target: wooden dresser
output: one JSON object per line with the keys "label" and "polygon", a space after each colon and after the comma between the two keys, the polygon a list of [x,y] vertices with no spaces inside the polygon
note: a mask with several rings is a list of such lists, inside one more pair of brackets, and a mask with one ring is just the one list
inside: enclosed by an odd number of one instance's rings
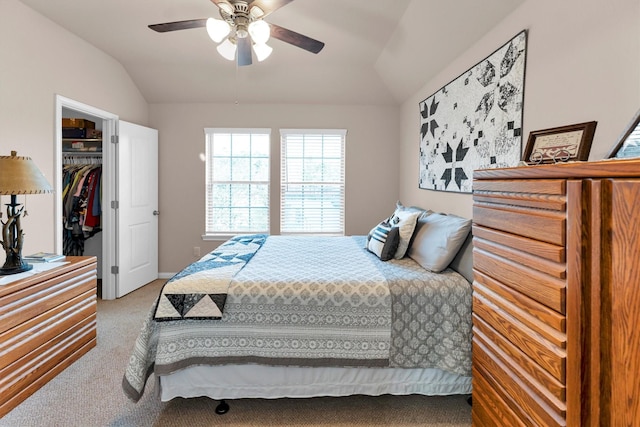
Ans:
{"label": "wooden dresser", "polygon": [[614,160],[474,171],[473,241],[474,245],[473,422],[474,426],[638,426],[640,422],[640,160]]}
{"label": "wooden dresser", "polygon": [[96,257],[67,257],[68,264],[33,276],[0,286],[0,418],[96,345]]}

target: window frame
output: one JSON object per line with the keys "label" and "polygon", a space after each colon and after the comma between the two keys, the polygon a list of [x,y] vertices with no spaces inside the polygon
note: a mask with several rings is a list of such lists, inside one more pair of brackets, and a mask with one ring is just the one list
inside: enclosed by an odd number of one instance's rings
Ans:
{"label": "window frame", "polygon": [[[346,182],[346,129],[280,129],[280,212],[280,235],[315,235],[338,236],[345,236],[345,231],[346,201],[345,202]],[[294,135],[300,135],[304,141],[304,137],[315,137],[322,136],[339,137],[341,142],[340,173],[340,182],[336,181],[327,181],[326,184],[339,186],[340,196],[340,215],[336,229],[328,231],[320,230],[314,230],[306,231],[300,230],[288,231],[291,229],[285,224],[286,216],[286,205],[285,200],[287,191],[285,187],[292,184],[297,185],[322,185],[325,181],[304,181],[304,179],[297,181],[287,180],[287,150],[285,146],[288,137]],[[326,158],[323,153],[322,158]],[[322,216],[324,216],[324,207],[323,212]]]}
{"label": "window frame", "polygon": [[[205,151],[203,160],[205,164],[205,231],[201,238],[204,240],[225,240],[239,234],[269,234],[271,229],[271,176],[272,158],[271,151],[272,145],[271,128],[219,128],[209,127],[204,129],[205,139]],[[266,209],[267,215],[266,226],[265,230],[229,230],[214,231],[209,228],[210,217],[214,208],[211,204],[212,191],[211,187],[217,183],[231,184],[234,183],[240,185],[254,184],[265,185],[267,194],[267,204]],[[224,134],[239,135],[248,134],[252,136],[257,135],[264,135],[268,137],[267,180],[263,181],[250,180],[246,181],[226,180],[213,180],[213,139],[216,134]],[[230,154],[230,158],[235,157]],[[248,205],[248,209],[253,208]]]}

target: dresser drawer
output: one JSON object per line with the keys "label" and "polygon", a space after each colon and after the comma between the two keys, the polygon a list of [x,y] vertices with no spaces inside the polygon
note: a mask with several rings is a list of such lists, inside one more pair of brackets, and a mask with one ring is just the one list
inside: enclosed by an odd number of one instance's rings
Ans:
{"label": "dresser drawer", "polygon": [[475,204],[473,210],[473,220],[475,224],[501,231],[530,238],[544,242],[564,246],[566,237],[566,218],[564,212],[525,208],[509,205],[483,204]]}
{"label": "dresser drawer", "polygon": [[[473,337],[474,396],[480,396],[493,401],[504,402],[502,406],[508,406],[518,419],[524,421],[524,425],[546,426],[565,426],[566,404],[549,394],[545,386],[532,380],[522,368],[482,335],[480,332]],[[517,424],[503,424],[504,425],[519,425]]]}
{"label": "dresser drawer", "polygon": [[562,180],[524,180],[518,181],[504,180],[494,181],[474,181],[474,201],[473,216],[474,224],[516,235],[526,237],[564,247],[566,235],[566,182]]}

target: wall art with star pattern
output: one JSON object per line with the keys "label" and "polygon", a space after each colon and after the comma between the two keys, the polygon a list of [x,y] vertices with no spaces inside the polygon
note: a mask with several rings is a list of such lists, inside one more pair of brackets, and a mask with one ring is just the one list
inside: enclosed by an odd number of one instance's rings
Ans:
{"label": "wall art with star pattern", "polygon": [[496,51],[420,103],[420,188],[443,191],[470,193],[472,189],[473,170],[516,166],[521,158],[525,68],[527,33],[525,29]]}

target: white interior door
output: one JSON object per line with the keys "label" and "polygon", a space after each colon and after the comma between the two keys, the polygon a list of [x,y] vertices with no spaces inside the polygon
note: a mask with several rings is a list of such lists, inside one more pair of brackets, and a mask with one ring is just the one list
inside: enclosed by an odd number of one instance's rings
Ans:
{"label": "white interior door", "polygon": [[158,135],[157,130],[119,120],[119,139],[117,145],[117,220],[117,297],[121,297],[158,278]]}

